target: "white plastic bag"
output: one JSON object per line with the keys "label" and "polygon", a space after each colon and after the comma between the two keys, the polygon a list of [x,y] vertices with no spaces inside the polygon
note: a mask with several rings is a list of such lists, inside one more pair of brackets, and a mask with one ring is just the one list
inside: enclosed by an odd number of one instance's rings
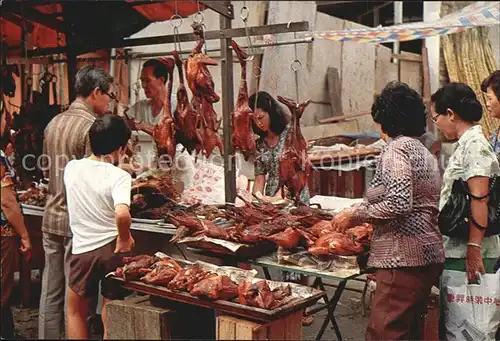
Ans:
{"label": "white plastic bag", "polygon": [[444,319],[446,331],[446,339],[449,341],[483,341],[495,340],[495,335],[500,324],[500,273],[480,275],[479,284],[467,284],[466,273],[464,272],[449,270],[444,270],[442,277],[442,289],[441,294],[445,296],[442,298]]}

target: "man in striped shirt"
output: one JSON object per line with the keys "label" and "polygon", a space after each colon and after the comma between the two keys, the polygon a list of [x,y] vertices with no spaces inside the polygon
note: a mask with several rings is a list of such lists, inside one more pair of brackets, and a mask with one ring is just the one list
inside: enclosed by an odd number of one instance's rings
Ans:
{"label": "man in striped shirt", "polygon": [[49,190],[42,224],[43,240],[43,246],[45,253],[45,266],[43,274],[41,298],[39,310],[39,339],[58,339],[65,338],[64,328],[65,324],[64,306],[69,269],[69,261],[71,253],[71,237],[63,177],[64,168],[71,159],[81,159],[92,154],[90,147],[89,130],[96,117],[105,113],[112,98],[110,91],[111,84],[113,80],[111,76],[103,70],[92,66],[85,66],[77,72],[75,82],[76,99],[70,106],[68,110],[56,116],[47,126],[44,133],[42,168],[49,179]]}

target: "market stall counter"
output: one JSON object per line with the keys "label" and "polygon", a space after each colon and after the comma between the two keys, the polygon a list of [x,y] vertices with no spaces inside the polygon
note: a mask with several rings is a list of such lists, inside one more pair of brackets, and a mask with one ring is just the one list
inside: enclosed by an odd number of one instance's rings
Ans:
{"label": "market stall counter", "polygon": [[125,260],[125,265],[112,272],[108,276],[127,289],[150,295],[152,304],[180,310],[178,303],[189,306],[212,309],[218,317],[215,326],[217,339],[225,339],[229,336],[227,328],[232,322],[237,334],[246,323],[252,323],[258,329],[266,330],[261,335],[264,339],[270,337],[284,339],[301,339],[301,329],[295,326],[296,333],[285,333],[283,326],[292,320],[297,320],[303,309],[313,304],[325,294],[320,290],[297,284],[279,282],[257,278],[257,271],[225,266],[219,266],[201,261],[191,262],[172,258],[158,251],[154,256],[142,255]]}
{"label": "market stall counter", "polygon": [[[264,256],[252,261],[251,264],[255,266],[261,267],[267,280],[272,280],[269,270],[270,268],[297,273],[315,278],[312,287],[322,290],[323,294],[324,305],[319,305],[306,312],[306,315],[312,315],[322,310],[326,309],[328,313],[321,327],[316,336],[316,340],[320,340],[329,324],[331,323],[338,340],[342,340],[341,332],[334,315],[338,303],[346,287],[348,281],[352,280],[356,280],[362,275],[371,271],[367,268],[361,269],[359,267],[343,268],[334,267],[333,269],[321,270],[308,266],[302,266],[280,263],[276,254]],[[331,280],[339,282],[334,292],[333,296],[329,299],[326,292],[324,280]],[[363,291],[363,297],[367,287],[367,285]]]}

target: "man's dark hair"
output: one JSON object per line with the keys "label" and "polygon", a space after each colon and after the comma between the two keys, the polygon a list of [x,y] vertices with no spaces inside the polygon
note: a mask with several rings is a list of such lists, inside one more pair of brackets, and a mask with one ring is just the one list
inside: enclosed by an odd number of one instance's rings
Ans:
{"label": "man's dark hair", "polygon": [[97,118],[92,125],[89,132],[90,143],[93,154],[99,156],[107,155],[127,145],[127,143],[131,136],[131,130],[123,119],[116,115],[108,114]]}
{"label": "man's dark hair", "polygon": [[[274,133],[278,135],[282,133],[285,129],[288,124],[288,118],[284,110],[280,105],[277,100],[273,98],[270,94],[264,91],[261,91],[256,94],[251,95],[249,99],[249,105],[253,112],[256,107],[268,113],[270,121],[270,125],[269,129]],[[252,124],[254,133],[264,138],[267,134],[265,132],[258,128],[256,124],[252,120]]]}
{"label": "man's dark hair", "polygon": [[463,83],[454,83],[456,82],[446,84],[431,96],[431,102],[435,105],[435,109],[438,114],[442,115],[446,114],[447,109],[451,110],[459,116],[465,121],[470,122],[476,122],[482,119],[483,108],[472,88]]}
{"label": "man's dark hair", "polygon": [[390,137],[402,136],[419,137],[426,132],[426,108],[420,95],[405,83],[398,82],[394,81],[387,84],[380,94],[376,97],[371,109],[371,114],[375,122],[381,125],[382,130]]}
{"label": "man's dark hair", "polygon": [[167,82],[169,73],[167,65],[157,59],[151,59],[146,61],[143,65],[143,69],[147,67],[152,67],[154,76],[157,78],[163,77],[164,81],[164,85]]}
{"label": "man's dark hair", "polygon": [[91,65],[88,65],[78,70],[75,79],[75,91],[77,96],[85,97],[85,98],[89,96],[95,88],[99,88],[103,91],[108,92],[110,88],[110,84],[113,82],[113,78],[107,72],[100,68],[95,67]]}
{"label": "man's dark hair", "polygon": [[496,96],[499,101],[500,99],[500,70],[497,70],[492,73],[485,79],[483,81],[481,85],[481,90],[486,93],[488,88],[491,87],[492,90]]}

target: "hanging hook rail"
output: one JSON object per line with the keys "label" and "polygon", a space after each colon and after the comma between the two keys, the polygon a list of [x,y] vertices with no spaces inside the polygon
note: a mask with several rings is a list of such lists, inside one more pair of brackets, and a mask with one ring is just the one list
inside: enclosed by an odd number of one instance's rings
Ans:
{"label": "hanging hook rail", "polygon": [[246,7],[246,2],[245,0],[242,9],[241,7],[240,13],[240,17],[244,23],[245,31],[246,36],[248,45],[248,56],[245,61],[250,61],[254,59],[255,52],[253,47],[252,44],[251,38],[249,34],[248,21],[248,19],[250,12],[247,6]]}
{"label": "hanging hook rail", "polygon": [[[173,28],[174,38],[174,50],[180,51],[181,49],[181,45],[179,36],[179,32],[178,28],[182,25],[183,18],[178,14],[177,1],[177,0],[175,2],[175,13],[170,19],[170,23]],[[180,52],[179,55],[182,60],[182,56]]]}
{"label": "hanging hook rail", "polygon": [[[294,73],[296,96],[297,105],[298,105],[299,99],[299,92],[298,73],[301,69],[302,71],[302,64],[300,60],[298,58],[297,46],[295,43],[294,48],[294,53],[295,59],[290,63],[291,68]],[[296,39],[296,34],[294,31],[294,39]],[[288,26],[291,23],[289,22]]]}

